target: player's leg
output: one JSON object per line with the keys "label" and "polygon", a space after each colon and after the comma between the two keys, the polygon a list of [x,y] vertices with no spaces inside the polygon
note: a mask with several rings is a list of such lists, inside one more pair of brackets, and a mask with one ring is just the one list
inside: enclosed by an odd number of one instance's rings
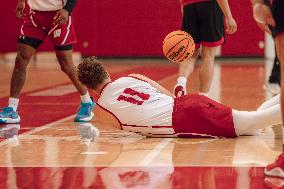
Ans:
{"label": "player's leg", "polygon": [[31,20],[31,15],[26,15],[23,20],[23,24],[21,30],[20,36],[18,40],[17,51],[17,55],[10,85],[10,92],[9,105],[0,112],[0,123],[17,123],[21,120],[17,112],[18,105],[19,101],[19,96],[24,84],[26,76],[26,70],[31,58],[36,51],[36,50],[45,38],[45,31],[35,25]]}
{"label": "player's leg", "polygon": [[[273,30],[272,33],[274,34],[277,54],[280,63],[281,71],[281,82],[283,85],[284,81],[284,65],[283,67],[284,61],[284,13],[283,15],[284,9],[284,1],[280,0],[274,0],[272,6],[272,10],[273,16],[276,22],[276,26]],[[284,178],[284,145],[282,148],[282,152],[276,160],[275,162],[269,165],[265,168],[265,174],[271,176],[275,176]],[[281,102],[282,116],[284,119],[284,87],[281,87]],[[282,126],[282,133],[284,133],[284,129]],[[284,142],[284,136],[283,138],[283,144]]]}
{"label": "player's leg", "polygon": [[[277,36],[276,36],[275,40],[277,52],[279,60],[281,64],[281,83],[284,83],[284,65],[283,67],[284,61],[284,32],[282,33]],[[281,100],[282,114],[284,118],[284,87],[281,87]]]}
{"label": "player's leg", "polygon": [[190,75],[191,75],[194,70],[195,63],[198,57],[199,50],[196,50],[192,57],[187,61],[183,62],[180,63],[179,68],[179,72],[178,76],[177,83],[174,88],[174,92],[173,92],[175,96],[179,97],[187,94],[186,90],[187,80]]}
{"label": "player's leg", "polygon": [[193,37],[195,44],[196,48],[195,52],[191,58],[190,57],[189,61],[183,62],[179,64],[179,73],[176,84],[173,91],[173,94],[178,97],[179,96],[185,95],[187,93],[186,90],[187,80],[190,74],[193,72],[195,63],[198,57],[198,55],[199,51],[198,51],[200,44],[199,40],[198,23],[196,15],[195,4],[195,3],[191,4],[190,4],[183,7],[182,30],[187,32],[188,33]]}
{"label": "player's leg", "polygon": [[90,121],[94,117],[93,110],[95,104],[91,98],[86,87],[79,82],[76,69],[73,62],[72,53],[72,45],[69,45],[65,46],[55,47],[56,51],[56,55],[59,63],[61,67],[61,69],[69,78],[78,91],[80,95],[81,99],[81,105],[76,117],[75,116],[75,121],[81,122]]}
{"label": "player's leg", "polygon": [[250,133],[259,129],[262,129],[270,125],[274,125],[281,124],[282,122],[282,118],[281,114],[280,103],[269,108],[263,110],[247,112],[248,111],[242,111],[232,110],[233,118],[235,129],[237,135],[244,135],[248,133]]}
{"label": "player's leg", "polygon": [[201,65],[199,75],[200,82],[200,86],[199,90],[200,94],[207,96],[212,82],[213,77],[214,65],[215,54],[216,48],[224,43],[224,20],[222,12],[218,5],[215,1],[206,1],[198,3],[198,16],[200,23],[200,39],[202,47],[201,56]]}
{"label": "player's leg", "polygon": [[0,112],[0,123],[18,123],[20,122],[20,118],[17,112],[18,105],[19,101],[19,96],[22,89],[24,85],[26,77],[26,70],[32,56],[35,53],[36,49],[28,45],[19,43],[17,47],[17,55],[15,60],[15,64],[10,84],[10,94],[9,103],[8,107],[4,108],[2,112]]}
{"label": "player's leg", "polygon": [[[275,162],[270,164],[266,166],[265,171],[264,171],[266,175],[271,176],[281,177],[284,178],[284,136],[283,138],[283,143],[282,152],[277,158]],[[275,40],[278,57],[281,65],[281,83],[283,83],[284,81],[284,65],[283,67],[284,59],[284,32],[282,32],[282,33],[276,36]],[[284,88],[282,85],[281,90],[281,95],[280,99],[281,103],[282,116],[284,119]],[[284,129],[282,125],[282,132],[284,135]],[[284,17],[282,20],[284,21]],[[284,5],[283,2],[282,5]],[[282,13],[284,11],[283,9]]]}
{"label": "player's leg", "polygon": [[208,96],[208,95],[213,78],[214,64],[215,55],[215,51],[216,47],[202,47],[201,56],[201,64],[199,72],[200,85],[199,89],[199,93],[203,95]]}
{"label": "player's leg", "polygon": [[269,99],[260,105],[258,109],[257,110],[257,111],[266,109],[278,104],[280,104],[280,95],[278,95],[274,96],[275,97]]}
{"label": "player's leg", "polygon": [[280,64],[277,55],[276,50],[275,48],[275,53],[276,53],[272,68],[271,73],[269,77],[268,81],[264,86],[266,90],[267,90],[274,95],[279,94],[281,89],[280,88]]}
{"label": "player's leg", "polygon": [[[17,55],[15,60],[15,64],[11,80],[10,97],[13,98],[17,98],[18,100],[21,91],[24,85],[24,84],[26,77],[26,70],[31,58],[34,54],[36,51],[37,50],[33,47],[25,44],[21,44],[21,43],[17,45]],[[17,107],[12,107],[15,109],[17,109]]]}
{"label": "player's leg", "polygon": [[56,28],[52,28],[49,32],[49,37],[53,43],[55,48],[56,55],[62,71],[67,75],[80,94],[81,100],[81,104],[74,121],[79,122],[86,122],[91,120],[94,116],[93,110],[95,105],[88,92],[86,87],[80,83],[77,76],[77,72],[73,62],[72,54],[73,44],[77,42],[75,32],[73,27],[72,18],[70,15],[67,23],[59,25]]}

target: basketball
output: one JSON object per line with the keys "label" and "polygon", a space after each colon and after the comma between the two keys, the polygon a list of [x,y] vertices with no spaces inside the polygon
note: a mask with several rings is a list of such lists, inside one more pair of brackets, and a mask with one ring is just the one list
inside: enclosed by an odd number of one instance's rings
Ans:
{"label": "basketball", "polygon": [[164,54],[170,61],[178,63],[186,61],[192,56],[195,50],[195,44],[193,39],[187,32],[181,31],[173,31],[166,36],[163,42],[163,52]]}

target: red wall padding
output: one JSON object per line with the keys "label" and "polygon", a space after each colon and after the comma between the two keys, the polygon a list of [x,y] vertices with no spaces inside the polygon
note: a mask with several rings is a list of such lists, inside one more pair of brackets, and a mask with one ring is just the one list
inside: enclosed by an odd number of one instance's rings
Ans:
{"label": "red wall padding", "polygon": [[[161,48],[163,39],[167,33],[180,28],[180,7],[177,0],[138,0],[119,0],[121,1],[107,0],[96,1],[90,0],[84,0],[84,3],[91,5],[85,9],[86,13],[81,14],[80,8],[85,6],[81,3],[77,8],[78,12],[77,17],[77,21],[82,20],[82,22],[77,22],[77,30],[80,31],[80,44],[87,40],[91,48],[82,50],[83,53],[90,54],[94,53],[100,56],[154,56],[161,55],[162,51]],[[91,12],[95,13],[93,17],[87,14]]]}
{"label": "red wall padding", "polygon": [[15,51],[17,42],[17,34],[19,30],[19,26],[21,22],[20,20],[16,18],[15,13],[15,9],[17,2],[18,1],[3,1],[2,3],[1,1],[0,21],[1,24],[0,29],[0,53],[10,52],[11,51]]}
{"label": "red wall padding", "polygon": [[[78,41],[75,46],[75,50],[82,52],[83,55],[110,56],[130,56],[134,57],[151,56],[161,56],[162,52],[161,47],[164,36],[171,31],[180,29],[181,21],[180,6],[177,0],[121,0],[117,1],[113,0],[80,0],[73,14]],[[250,1],[231,0],[230,3],[235,17],[238,23],[238,32],[236,35],[227,37],[227,43],[222,49],[222,53],[227,56],[230,55],[241,56],[252,55],[254,56],[263,55],[263,49],[258,48],[259,41],[263,39],[263,33],[258,30],[251,17],[251,10]],[[3,1],[4,5],[0,12],[1,23],[0,38],[1,43],[0,48],[0,53],[14,51],[16,50],[16,41],[21,21],[15,18],[14,10],[16,5],[16,1]],[[52,50],[51,43],[47,40],[39,50]]]}
{"label": "red wall padding", "polygon": [[264,49],[259,47],[259,42],[264,40],[264,34],[257,26],[254,22],[252,16],[252,11],[251,4],[250,0],[230,0],[229,2],[233,15],[237,22],[238,26],[238,30],[236,34],[232,35],[227,35],[226,44],[222,48],[222,55],[225,56],[264,56]]}

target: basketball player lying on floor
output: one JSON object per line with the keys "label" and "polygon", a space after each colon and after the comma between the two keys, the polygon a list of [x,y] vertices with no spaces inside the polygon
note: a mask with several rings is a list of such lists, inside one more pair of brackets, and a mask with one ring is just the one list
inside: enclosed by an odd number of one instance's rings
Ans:
{"label": "basketball player lying on floor", "polygon": [[98,105],[114,115],[119,121],[123,130],[134,132],[147,136],[158,137],[234,137],[241,135],[248,135],[268,126],[282,123],[279,101],[279,95],[263,103],[257,111],[248,112],[234,110],[211,99],[201,95],[193,94],[175,98],[171,93],[154,81],[144,76],[137,74],[131,74],[126,77],[122,77],[116,80],[112,81],[103,66],[96,59],[88,58],[78,65],[78,71],[79,80],[85,85],[99,94]]}

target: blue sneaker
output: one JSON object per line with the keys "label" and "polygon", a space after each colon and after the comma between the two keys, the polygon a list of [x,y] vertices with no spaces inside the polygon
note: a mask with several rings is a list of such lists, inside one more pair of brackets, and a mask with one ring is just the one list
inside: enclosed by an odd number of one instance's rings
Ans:
{"label": "blue sneaker", "polygon": [[92,98],[92,102],[88,103],[82,103],[81,101],[81,104],[79,108],[79,110],[74,120],[76,122],[88,122],[92,120],[94,116],[93,110],[95,106],[95,101],[94,103]]}
{"label": "blue sneaker", "polygon": [[19,123],[20,121],[20,117],[16,111],[14,111],[12,107],[5,107],[7,108],[2,108],[2,111],[0,113],[0,123],[3,123],[1,124],[6,123],[4,124],[11,123]]}

